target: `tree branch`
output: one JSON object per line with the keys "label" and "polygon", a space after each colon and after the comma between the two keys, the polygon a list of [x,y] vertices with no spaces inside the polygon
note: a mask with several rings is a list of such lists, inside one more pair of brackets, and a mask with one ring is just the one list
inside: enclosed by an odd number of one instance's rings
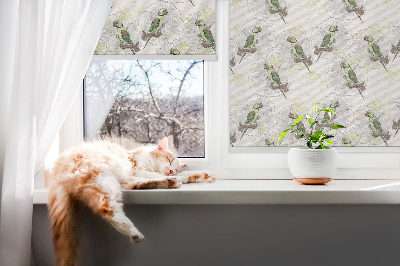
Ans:
{"label": "tree branch", "polygon": [[153,92],[152,89],[149,76],[148,73],[149,70],[145,70],[141,64],[140,65],[139,60],[137,60],[137,63],[140,68],[141,68],[144,73],[145,74],[148,85],[149,92],[156,109],[159,114],[162,115],[162,113],[159,107],[158,102],[157,102]]}
{"label": "tree branch", "polygon": [[201,62],[202,61],[193,61],[186,71],[182,79],[181,79],[177,95],[175,100],[174,113],[175,116],[176,112],[177,107],[181,92],[182,92],[183,85],[187,77],[187,76],[190,72],[193,67],[197,64]]}

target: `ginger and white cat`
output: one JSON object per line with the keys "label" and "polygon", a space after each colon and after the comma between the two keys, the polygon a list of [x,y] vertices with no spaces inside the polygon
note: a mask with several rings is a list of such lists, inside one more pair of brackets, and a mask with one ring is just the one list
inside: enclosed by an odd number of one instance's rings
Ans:
{"label": "ginger and white cat", "polygon": [[156,147],[142,147],[129,151],[115,143],[104,141],[87,143],[63,153],[56,162],[52,170],[54,181],[49,190],[49,201],[48,205],[53,237],[53,242],[58,266],[75,265],[77,260],[76,219],[76,202],[80,202],[86,205],[120,232],[136,242],[140,242],[144,237],[124,213],[121,188],[126,190],[139,189],[164,189],[181,187],[182,183],[201,182],[214,182],[216,178],[215,174],[207,171],[182,171],[184,166],[178,163],[177,159],[168,148],[168,139],[164,137]]}

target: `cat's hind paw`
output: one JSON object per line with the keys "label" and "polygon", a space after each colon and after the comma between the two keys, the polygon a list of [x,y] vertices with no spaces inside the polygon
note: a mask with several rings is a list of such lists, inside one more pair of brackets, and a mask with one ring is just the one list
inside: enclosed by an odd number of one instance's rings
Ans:
{"label": "cat's hind paw", "polygon": [[181,179],[180,179],[176,177],[167,177],[166,179],[168,182],[168,187],[169,189],[180,188],[182,186],[182,182]]}

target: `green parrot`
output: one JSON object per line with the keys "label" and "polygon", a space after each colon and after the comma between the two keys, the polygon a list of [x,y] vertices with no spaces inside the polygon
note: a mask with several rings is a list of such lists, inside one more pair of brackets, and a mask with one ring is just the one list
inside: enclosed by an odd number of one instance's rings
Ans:
{"label": "green parrot", "polygon": [[212,33],[205,24],[205,23],[203,20],[199,19],[200,20],[196,20],[195,25],[199,27],[201,37],[203,38],[204,43],[210,43],[210,44],[215,42],[214,38],[213,37]]}
{"label": "green parrot", "polygon": [[[301,135],[306,133],[306,130],[304,125],[302,121],[299,121],[296,125],[296,132],[295,134],[296,138],[300,138]],[[295,122],[298,117],[298,115],[296,113],[292,112],[290,112],[288,116],[290,118],[291,118],[293,123]]]}
{"label": "green parrot", "polygon": [[269,147],[271,147],[275,146],[274,142],[268,139],[265,139],[265,145]]}
{"label": "green parrot", "polygon": [[380,122],[378,120],[374,113],[371,111],[367,111],[365,114],[366,117],[369,117],[369,126],[375,135],[380,135],[381,138],[385,143],[387,147],[388,145],[386,141],[386,138],[383,136],[381,135],[384,133]]}
{"label": "green parrot", "polygon": [[[358,6],[355,0],[344,0],[347,7],[350,8],[357,8]],[[363,19],[362,21],[361,16],[359,13],[360,12],[355,12],[362,23],[363,23]]]}
{"label": "green parrot", "polygon": [[[127,31],[126,28],[124,28],[123,24],[119,20],[115,20],[113,23],[113,27],[116,27],[117,29],[118,36],[121,44],[127,45],[129,44],[133,44],[132,39],[131,41],[130,35]],[[135,54],[135,51],[132,47],[131,51]]]}
{"label": "green parrot", "polygon": [[[336,25],[332,25],[329,30],[327,34],[324,37],[322,42],[321,47],[326,48],[330,47],[332,44],[334,40],[335,36],[335,32],[338,31],[338,26]],[[323,52],[320,52],[317,61],[318,61]]]}
{"label": "green parrot", "polygon": [[[158,11],[157,15],[152,22],[150,27],[148,31],[150,33],[156,33],[160,32],[162,27],[164,23],[164,16],[168,14],[168,13],[167,9],[163,8]],[[150,37],[149,36],[144,47],[145,48],[150,40],[152,38]]]}
{"label": "green parrot", "polygon": [[[324,117],[323,117],[321,122],[324,123],[332,123],[332,122],[335,118],[336,117],[335,113],[327,112],[325,112]],[[336,110],[339,106],[339,101],[333,101],[329,107],[329,109],[333,111],[334,112],[336,112]]]}
{"label": "green parrot", "polygon": [[[255,26],[250,34],[247,38],[245,43],[243,47],[245,49],[254,49],[255,47],[255,45],[258,39],[258,33],[262,31],[261,27],[257,26]],[[242,60],[246,54],[246,52],[244,52],[239,62],[240,64]]]}
{"label": "green parrot", "polygon": [[[394,56],[393,62],[395,60],[399,52],[400,51],[396,51],[395,58]],[[397,44],[397,47],[400,47],[400,39]]]}
{"label": "green parrot", "polygon": [[[348,63],[343,61],[342,63],[341,61],[341,68],[345,69],[344,70],[345,76],[347,80],[348,83],[352,85],[356,84],[360,83],[359,82],[355,73]],[[362,93],[360,89],[361,88],[357,88],[358,91],[362,97],[363,98],[364,98]]]}
{"label": "green parrot", "polygon": [[[307,59],[307,58],[303,50],[303,49],[298,43],[295,37],[293,37],[289,36],[287,40],[287,41],[291,43],[293,54],[294,52],[295,57],[302,59]],[[308,65],[304,62],[303,62],[306,67],[310,73],[312,73],[311,72],[308,67]]]}
{"label": "green parrot", "polygon": [[[256,121],[259,115],[259,109],[263,107],[263,104],[260,102],[258,102],[254,104],[252,109],[248,114],[245,122],[244,123],[244,124],[251,125],[255,125],[256,123]],[[245,128],[240,139],[242,139],[247,130],[247,128]]]}
{"label": "green parrot", "polygon": [[[364,38],[364,40],[368,42],[368,50],[373,57],[383,57],[382,53],[379,46],[377,45],[372,36],[368,35],[367,34]],[[380,61],[380,62],[385,69],[387,71],[386,67],[384,63],[385,62]]]}
{"label": "green parrot", "polygon": [[347,137],[343,137],[342,140],[342,144],[346,146],[346,147],[350,147],[354,146],[351,142],[351,140]]}
{"label": "green parrot", "polygon": [[170,50],[170,54],[173,55],[179,55],[180,53],[180,51],[179,50],[175,48],[171,48]]}
{"label": "green parrot", "polygon": [[[280,5],[278,0],[267,0],[268,4],[269,4],[270,8],[275,9],[281,9]],[[284,22],[286,23],[286,20],[285,22],[284,17],[282,13],[280,12],[279,14]]]}
{"label": "green parrot", "polygon": [[[264,65],[264,69],[267,69],[268,75],[268,76],[270,80],[273,84],[273,85],[277,86],[282,85],[282,83],[280,79],[279,75],[274,69],[273,65],[269,63],[265,64]],[[286,99],[288,99],[287,98],[283,90],[284,89],[280,89],[280,90]]]}

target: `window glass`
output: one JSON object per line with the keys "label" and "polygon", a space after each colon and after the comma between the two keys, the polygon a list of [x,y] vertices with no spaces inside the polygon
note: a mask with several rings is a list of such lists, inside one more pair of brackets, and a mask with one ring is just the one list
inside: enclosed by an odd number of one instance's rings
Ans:
{"label": "window glass", "polygon": [[122,60],[92,60],[85,79],[84,94],[84,133],[86,140],[111,138],[122,142],[123,146],[133,147],[139,144],[156,144],[163,136],[168,136],[173,144],[170,148],[176,150],[179,157],[204,157],[204,100],[203,61],[184,60],[180,61]]}

